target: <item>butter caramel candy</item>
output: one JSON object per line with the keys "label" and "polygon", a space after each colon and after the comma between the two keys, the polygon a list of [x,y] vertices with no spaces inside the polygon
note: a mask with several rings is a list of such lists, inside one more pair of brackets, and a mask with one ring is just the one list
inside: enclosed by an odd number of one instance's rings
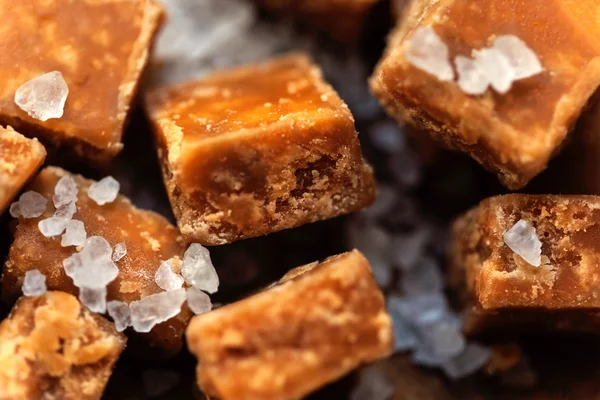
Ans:
{"label": "butter caramel candy", "polygon": [[318,68],[304,55],[294,54],[260,63],[217,73],[203,79],[156,89],[147,96],[147,105],[154,127],[167,190],[181,232],[187,238],[208,245],[219,245],[246,238],[258,236],[355,211],[370,205],[375,199],[375,186],[371,168],[363,159],[352,115],[348,108],[329,85],[324,82]]}

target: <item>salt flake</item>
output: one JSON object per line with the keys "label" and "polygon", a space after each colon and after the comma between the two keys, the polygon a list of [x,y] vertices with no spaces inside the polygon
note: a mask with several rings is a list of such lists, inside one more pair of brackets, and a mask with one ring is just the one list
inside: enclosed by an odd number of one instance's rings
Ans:
{"label": "salt flake", "polygon": [[183,288],[173,290],[159,293],[147,296],[138,301],[130,302],[131,323],[134,330],[138,332],[149,332],[154,326],[175,316],[180,312],[182,306],[186,299],[186,290]]}
{"label": "salt flake", "polygon": [[46,282],[46,278],[39,270],[35,269],[34,270],[30,270],[25,273],[22,289],[24,296],[40,296],[44,294],[47,290]]}
{"label": "salt flake", "polygon": [[76,203],[78,199],[77,195],[78,191],[77,185],[75,181],[72,176],[68,175],[64,175],[57,183],[54,189],[53,201],[55,208],[59,208],[70,203]]}
{"label": "salt flake", "polygon": [[50,119],[62,117],[65,103],[69,92],[68,87],[60,71],[53,71],[48,73],[38,76],[22,84],[16,91],[14,100],[17,105],[31,117],[43,121]]}
{"label": "salt flake", "polygon": [[126,303],[119,301],[114,300],[107,303],[107,309],[109,316],[114,320],[116,331],[120,332],[124,331],[127,327],[131,325],[131,319],[129,305]]}
{"label": "salt flake", "polygon": [[93,312],[100,313],[106,313],[106,300],[107,290],[105,285],[104,287],[96,288],[81,287],[79,293],[79,301]]}
{"label": "salt flake", "polygon": [[458,76],[458,84],[463,92],[472,95],[480,95],[486,92],[489,86],[489,82],[484,73],[479,68],[479,64],[470,58],[462,56],[457,56],[455,59],[455,63]]}
{"label": "salt flake", "polygon": [[483,74],[492,87],[499,93],[504,94],[511,90],[512,84],[516,77],[515,70],[511,64],[510,60],[499,50],[493,48],[491,49],[483,49],[477,52],[475,56],[475,61],[481,74]]}
{"label": "salt flake", "polygon": [[166,291],[174,290],[182,287],[184,280],[182,276],[178,274],[173,271],[171,265],[167,262],[162,262],[157,270],[155,274],[155,281],[160,288]]}
{"label": "salt flake", "polygon": [[448,48],[431,27],[421,27],[415,31],[413,35],[407,42],[404,54],[408,61],[416,67],[426,72],[435,76],[441,81],[450,81],[454,79],[454,72],[451,64],[449,60],[449,52]]}
{"label": "salt flake", "polygon": [[186,293],[187,303],[190,309],[197,315],[205,313],[211,311],[212,305],[210,298],[207,294],[194,287],[190,287],[192,288],[188,288]]}
{"label": "salt flake", "polygon": [[116,198],[118,194],[120,189],[120,183],[111,176],[109,176],[104,178],[97,182],[95,182],[89,187],[88,192],[88,196],[99,205],[104,205],[108,203],[112,203]]}
{"label": "salt flake", "polygon": [[543,68],[536,54],[532,49],[528,47],[526,43],[517,37],[512,35],[504,35],[496,38],[493,45],[493,48],[499,50],[508,60],[514,71],[515,80],[525,79],[543,72]]}
{"label": "salt flake", "polygon": [[208,249],[199,244],[195,243],[189,246],[185,253],[181,269],[181,273],[186,283],[199,289],[212,294],[218,290],[219,283],[219,279],[215,269],[212,263]]}
{"label": "salt flake", "polygon": [[114,251],[112,257],[112,261],[116,262],[122,259],[127,253],[127,249],[125,243],[117,243],[119,244],[115,245]]}
{"label": "salt flake", "polygon": [[70,246],[80,246],[84,244],[87,236],[86,230],[83,222],[78,220],[69,220],[67,226],[66,231],[62,237],[61,246],[65,247]]}
{"label": "salt flake", "polygon": [[504,242],[511,250],[523,258],[528,263],[536,267],[541,265],[541,248],[542,244],[537,236],[535,228],[528,222],[522,219],[504,234]]}
{"label": "salt flake", "polygon": [[36,218],[42,215],[45,211],[47,207],[47,199],[40,194],[34,191],[27,191],[21,195],[18,201],[13,203],[10,208],[10,215],[15,218],[21,217],[26,218]]}

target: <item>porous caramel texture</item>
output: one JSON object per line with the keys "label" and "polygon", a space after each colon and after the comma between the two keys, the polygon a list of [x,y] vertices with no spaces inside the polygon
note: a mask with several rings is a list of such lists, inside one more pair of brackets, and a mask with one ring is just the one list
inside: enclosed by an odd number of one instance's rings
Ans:
{"label": "porous caramel texture", "polygon": [[240,400],[299,399],[323,385],[340,377],[359,365],[387,355],[392,351],[393,337],[390,319],[386,312],[383,296],[373,277],[368,261],[357,250],[328,259],[320,264],[313,263],[311,268],[301,267],[297,275],[293,274],[276,286],[246,299],[193,318],[186,332],[188,347],[199,359],[197,371],[198,384],[208,394],[223,400]]}
{"label": "porous caramel texture", "polygon": [[[3,12],[0,27],[0,53],[0,123],[9,124],[28,136],[35,136],[44,142],[57,147],[66,148],[81,156],[100,160],[112,157],[122,148],[121,138],[124,125],[142,71],[146,63],[152,40],[162,18],[162,8],[152,0],[4,0],[0,0],[0,8]],[[55,70],[62,72],[69,89],[63,117],[43,122],[30,117],[15,104],[14,99],[17,88],[32,78]]]}
{"label": "porous caramel texture", "polygon": [[39,297],[22,297],[13,308],[10,315],[0,325],[0,398],[4,400],[36,400],[40,399],[83,400],[100,399],[115,363],[126,344],[126,337],[116,331],[112,323],[82,307],[74,296],[60,292],[48,292]]}
{"label": "porous caramel texture", "polygon": [[[573,330],[600,330],[600,233],[600,196],[515,195],[488,198],[454,222],[452,229],[453,233],[450,271],[451,284],[461,292],[463,302],[469,305],[470,319],[467,324],[467,331],[480,331],[485,326],[501,326],[500,320],[509,325],[526,325],[533,321],[539,327],[552,329],[557,328]],[[542,244],[541,255],[542,263],[538,268],[529,264],[506,245],[502,236],[521,218],[535,226],[537,235]]]}
{"label": "porous caramel texture", "polygon": [[[600,23],[597,16],[600,12],[600,4],[595,0],[551,0],[540,2],[525,0],[485,0],[474,2],[470,0],[415,0],[405,12],[402,21],[390,36],[387,50],[371,79],[371,88],[390,114],[399,120],[406,121],[430,133],[433,138],[452,148],[466,152],[488,169],[496,173],[504,184],[511,189],[521,188],[544,168],[552,155],[558,151],[573,124],[600,83]],[[416,28],[430,26],[448,47],[451,61],[458,55],[471,56],[473,51],[489,46],[498,35],[514,35],[523,40],[538,56],[544,69],[541,74],[515,82],[508,94],[499,94],[490,89],[480,97],[464,94],[455,82],[443,82],[410,64],[403,53]]]}
{"label": "porous caramel texture", "polygon": [[9,206],[12,201],[26,183],[37,171],[44,161],[46,154],[44,147],[35,139],[31,140],[24,137],[10,127],[4,128],[0,125],[0,214],[2,214]]}
{"label": "porous caramel texture", "polygon": [[348,108],[329,85],[324,82],[318,68],[304,55],[294,54],[258,64],[217,73],[204,79],[169,87],[160,88],[148,95],[147,104],[155,130],[166,185],[179,227],[184,236],[208,245],[218,245],[249,237],[258,236],[358,210],[371,204],[375,197],[375,186],[371,168],[363,160],[353,118]]}
{"label": "porous caramel texture", "polygon": [[[162,291],[155,281],[155,273],[162,261],[169,261],[175,271],[179,272],[184,251],[184,243],[176,228],[160,215],[150,211],[136,209],[125,196],[119,195],[113,203],[100,206],[87,196],[87,190],[92,182],[78,175],[72,175],[79,188],[77,210],[73,218],[83,222],[88,236],[101,236],[113,246],[119,243],[126,244],[127,254],[116,263],[119,273],[116,279],[108,285],[107,300],[120,300],[128,303]],[[49,200],[46,212],[38,218],[26,219],[20,217],[14,233],[15,238],[6,261],[2,277],[2,301],[11,305],[21,293],[21,288],[26,271],[36,268],[46,276],[48,289],[59,290],[77,295],[79,291],[64,271],[63,261],[77,251],[73,246],[61,247],[61,236],[47,238],[39,231],[38,222],[51,216],[55,209],[52,203],[54,188],[59,179],[69,172],[53,167],[47,167],[32,181],[28,188],[45,196]],[[156,326],[147,334],[132,333],[132,346],[136,349],[141,346],[144,354],[150,357],[160,357],[174,354],[181,349],[183,332],[191,316],[191,312],[185,305],[179,315]]]}

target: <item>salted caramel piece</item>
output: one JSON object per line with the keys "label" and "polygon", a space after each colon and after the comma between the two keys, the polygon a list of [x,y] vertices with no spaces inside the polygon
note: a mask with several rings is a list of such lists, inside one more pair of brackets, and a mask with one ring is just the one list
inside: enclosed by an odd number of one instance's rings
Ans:
{"label": "salted caramel piece", "polygon": [[[28,136],[36,136],[45,143],[60,147],[81,156],[98,160],[112,157],[122,148],[121,139],[123,129],[141,73],[146,63],[151,42],[162,17],[162,8],[153,0],[21,0],[17,2],[10,0],[0,0],[0,7],[3,11],[0,38],[0,48],[8,50],[0,53],[0,123],[11,125]],[[15,93],[20,86],[34,78],[53,71],[61,72],[68,87],[68,94],[62,118],[44,121],[32,118],[15,104]]]}
{"label": "salted caramel piece", "polygon": [[391,321],[386,311],[383,296],[373,277],[368,261],[356,250],[301,269],[278,285],[251,297],[193,318],[186,332],[188,347],[199,359],[197,374],[198,384],[208,395],[224,400],[241,400],[298,399],[327,383],[340,377],[359,365],[387,355],[391,352],[393,344]]}
{"label": "salted caramel piece", "polygon": [[[93,182],[78,175],[72,175],[78,187],[77,211],[72,219],[83,221],[88,237],[100,236],[108,241],[114,250],[117,244],[125,243],[126,255],[116,262],[119,272],[117,278],[108,285],[107,301],[116,300],[128,303],[162,291],[155,281],[155,272],[163,261],[168,261],[175,271],[179,272],[185,248],[177,229],[161,216],[151,211],[136,209],[125,196],[119,195],[114,202],[101,206],[88,197],[87,190]],[[46,212],[38,218],[19,218],[14,234],[14,238],[2,275],[2,299],[5,304],[12,304],[20,294],[25,273],[32,269],[37,269],[46,276],[46,283],[49,290],[59,290],[77,295],[79,290],[65,272],[62,262],[76,252],[75,246],[65,247],[61,246],[61,235],[49,238],[42,235],[37,224],[40,220],[50,217],[54,212],[52,198],[56,184],[61,177],[69,173],[59,168],[49,167],[41,171],[28,187],[49,199]],[[140,347],[148,357],[159,357],[172,355],[181,349],[183,332],[191,316],[191,311],[184,306],[179,315],[155,326],[147,335],[131,332],[132,338],[131,344],[135,351]]]}
{"label": "salted caramel piece", "polygon": [[372,203],[375,197],[375,187],[371,169],[363,160],[353,118],[348,108],[329,85],[324,82],[318,68],[304,55],[293,54],[258,64],[220,72],[206,78],[155,90],[146,97],[150,117],[154,125],[166,185],[179,227],[184,236],[207,245],[223,244],[250,237],[258,236],[358,210]]}
{"label": "salted caramel piece", "polygon": [[44,147],[35,139],[31,140],[26,138],[14,130],[9,126],[6,128],[0,126],[0,214],[7,210],[9,206],[21,189],[36,172],[44,161],[46,154]]}
{"label": "salted caramel piece", "polygon": [[126,337],[116,331],[112,323],[98,315],[90,312],[78,302],[74,296],[61,292],[47,292],[39,297],[22,297],[13,308],[9,316],[0,325],[0,398],[6,400],[34,400],[41,399],[86,400],[100,399],[115,363],[125,347]]}
{"label": "salted caramel piece", "polygon": [[[600,4],[595,0],[574,1],[570,0],[552,0],[541,3],[517,0],[483,0],[475,3],[469,0],[415,0],[405,13],[405,17],[390,37],[387,50],[371,79],[372,90],[392,116],[428,131],[432,137],[450,147],[468,153],[486,168],[496,173],[509,189],[518,189],[543,170],[551,157],[559,150],[571,127],[600,83],[600,23],[596,17],[600,11]],[[456,56],[471,57],[474,51],[492,46],[498,36],[511,35],[521,39],[538,57],[544,70],[537,75],[514,82],[511,89],[505,94],[489,89],[482,95],[469,95],[463,92],[455,80],[443,81],[409,63],[405,53],[418,28],[431,28],[449,49],[449,59],[453,64]]]}
{"label": "salted caramel piece", "polygon": [[[450,267],[452,284],[461,295],[463,303],[467,306],[468,316],[465,329],[471,334],[500,329],[525,328],[598,332],[600,328],[600,248],[597,241],[600,236],[600,196],[518,195],[514,194],[486,199],[455,222],[452,229],[453,234]],[[530,241],[532,232],[541,243],[540,266],[533,266],[527,249],[540,248]],[[518,237],[524,241],[519,242],[506,233],[514,227],[526,223],[535,230],[522,230]]]}

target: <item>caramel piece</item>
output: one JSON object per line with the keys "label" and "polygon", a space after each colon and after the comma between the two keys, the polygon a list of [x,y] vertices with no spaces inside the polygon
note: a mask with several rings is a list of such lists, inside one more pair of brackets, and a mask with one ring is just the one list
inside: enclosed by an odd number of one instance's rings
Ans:
{"label": "caramel piece", "polygon": [[[386,54],[380,62],[371,80],[372,90],[392,116],[429,131],[432,137],[448,146],[468,153],[486,168],[498,174],[501,181],[510,189],[519,189],[544,169],[551,156],[559,150],[571,127],[592,95],[600,84],[600,23],[596,17],[600,11],[600,4],[595,0],[550,0],[542,3],[522,0],[447,0],[433,1],[415,0],[390,38]],[[458,55],[471,56],[473,51],[491,46],[496,36],[513,35],[524,41],[538,56],[544,69],[543,73],[513,83],[512,89],[507,94],[500,94],[489,88],[481,97],[464,94],[455,81],[444,82],[410,64],[405,56],[407,43],[419,27],[431,27],[448,47],[451,61]]]}
{"label": "caramel piece", "polygon": [[[600,248],[598,242],[600,235],[600,197],[592,196],[520,195],[507,195],[487,199],[458,219],[453,226],[453,237],[450,267],[453,286],[459,290],[470,314],[466,324],[466,332],[472,334],[493,329],[526,328],[598,332],[600,328]],[[521,219],[526,221],[534,227],[541,244],[541,265],[537,267],[530,264],[508,247],[503,235]]]}
{"label": "caramel piece", "polygon": [[31,140],[24,137],[10,127],[4,128],[0,125],[0,214],[7,210],[13,200],[25,184],[37,171],[44,161],[46,154],[44,147],[35,139]]}
{"label": "caramel piece", "polygon": [[112,323],[82,307],[74,296],[60,292],[48,292],[39,297],[22,297],[13,308],[9,317],[0,324],[0,398],[4,400],[34,400],[41,399],[86,400],[100,399],[115,363],[125,347],[126,337],[116,331]]}
{"label": "caramel piece", "polygon": [[[0,48],[5,49],[0,55],[0,123],[11,125],[25,134],[38,137],[42,142],[64,147],[81,156],[96,159],[106,159],[112,157],[122,148],[121,139],[123,128],[142,71],[147,61],[149,48],[162,16],[162,8],[152,0],[18,0],[0,0],[3,28],[0,37]],[[33,78],[55,70],[62,73],[69,89],[63,116],[59,119],[51,119],[44,122],[30,117],[16,105],[14,99],[17,88]]]}
{"label": "caramel piece", "polygon": [[184,236],[207,245],[223,244],[250,237],[258,236],[358,210],[371,204],[375,197],[375,186],[371,169],[363,160],[353,118],[348,108],[329,85],[324,82],[318,68],[304,55],[295,54],[258,64],[217,73],[204,79],[158,89],[147,96],[148,109],[155,129],[166,185],[179,227]]}
{"label": "caramel piece", "polygon": [[383,296],[373,277],[368,261],[357,250],[330,258],[320,264],[312,263],[312,268],[302,267],[299,273],[287,274],[287,281],[251,297],[193,318],[186,332],[188,347],[199,359],[197,377],[199,386],[211,396],[224,400],[240,400],[299,399],[321,386],[340,377],[359,365],[390,354],[393,346],[393,337],[390,319],[386,312]]}
{"label": "caramel piece", "polygon": [[[164,218],[154,212],[135,208],[125,196],[119,195],[114,202],[100,206],[88,197],[87,188],[94,182],[72,174],[79,189],[76,215],[72,218],[83,221],[88,236],[101,236],[109,242],[113,248],[119,243],[126,244],[127,254],[116,263],[120,274],[107,287],[107,301],[116,300],[128,303],[162,291],[155,281],[155,273],[162,261],[169,261],[175,272],[179,272],[184,250],[184,245],[176,228]],[[2,301],[10,305],[21,293],[21,288],[26,271],[36,268],[47,277],[48,290],[60,290],[77,295],[79,291],[64,271],[63,260],[75,253],[75,247],[61,247],[61,236],[47,238],[39,231],[38,222],[53,215],[52,198],[57,181],[68,172],[54,167],[49,167],[41,171],[28,188],[38,192],[48,199],[47,211],[40,218],[25,219],[20,217],[15,232],[15,239],[11,246],[2,276]],[[137,340],[132,340],[132,346],[142,346],[147,356],[158,357],[172,355],[181,349],[183,332],[191,316],[191,312],[185,305],[179,315],[156,326],[148,334],[135,334]]]}

